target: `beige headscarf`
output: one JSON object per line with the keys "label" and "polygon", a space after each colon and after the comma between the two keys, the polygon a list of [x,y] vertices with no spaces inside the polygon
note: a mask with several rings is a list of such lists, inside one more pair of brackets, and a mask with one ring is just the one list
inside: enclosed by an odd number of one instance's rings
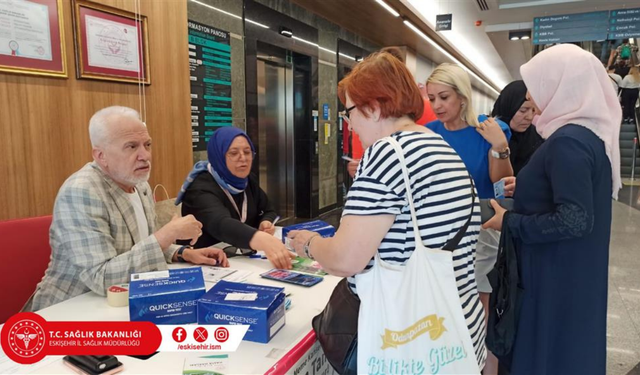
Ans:
{"label": "beige headscarf", "polygon": [[619,137],[622,115],[620,104],[607,73],[599,60],[592,54],[572,44],[562,44],[550,48],[539,53],[519,69],[532,98],[542,112],[535,123],[538,133],[545,139],[549,138],[554,132],[564,125],[573,124],[584,126],[594,132],[605,143],[606,153],[612,165],[613,198],[617,199],[618,191],[621,187]]}

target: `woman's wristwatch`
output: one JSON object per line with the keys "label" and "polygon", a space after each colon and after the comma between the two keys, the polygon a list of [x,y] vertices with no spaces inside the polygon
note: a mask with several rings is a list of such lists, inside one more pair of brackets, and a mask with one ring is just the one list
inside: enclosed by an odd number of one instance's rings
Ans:
{"label": "woman's wristwatch", "polygon": [[303,248],[304,253],[307,258],[314,260],[315,258],[311,255],[310,251],[310,247],[311,241],[312,239],[319,236],[320,235],[316,233],[310,237],[304,245]]}
{"label": "woman's wristwatch", "polygon": [[506,147],[504,150],[499,152],[494,150],[493,148],[489,151],[491,151],[491,156],[498,159],[508,159],[510,156],[510,151],[509,147]]}

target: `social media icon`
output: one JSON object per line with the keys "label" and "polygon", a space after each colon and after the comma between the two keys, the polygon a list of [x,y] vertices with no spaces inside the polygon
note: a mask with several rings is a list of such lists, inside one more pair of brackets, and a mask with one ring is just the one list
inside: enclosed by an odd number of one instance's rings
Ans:
{"label": "social media icon", "polygon": [[185,329],[181,327],[178,327],[174,329],[172,333],[173,340],[179,343],[183,342],[186,338],[187,335]]}
{"label": "social media icon", "polygon": [[214,333],[214,336],[217,341],[222,343],[227,341],[229,337],[229,333],[227,329],[223,327],[220,327],[216,329]]}
{"label": "social media icon", "polygon": [[201,343],[207,340],[208,336],[208,333],[205,327],[199,327],[194,330],[194,338],[196,341]]}

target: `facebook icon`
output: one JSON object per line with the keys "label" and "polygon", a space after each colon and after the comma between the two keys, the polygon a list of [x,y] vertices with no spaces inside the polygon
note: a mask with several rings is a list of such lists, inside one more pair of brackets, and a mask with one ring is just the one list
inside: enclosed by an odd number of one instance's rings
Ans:
{"label": "facebook icon", "polygon": [[178,327],[174,329],[172,333],[173,340],[179,343],[183,342],[186,338],[186,334],[185,330],[181,327]]}

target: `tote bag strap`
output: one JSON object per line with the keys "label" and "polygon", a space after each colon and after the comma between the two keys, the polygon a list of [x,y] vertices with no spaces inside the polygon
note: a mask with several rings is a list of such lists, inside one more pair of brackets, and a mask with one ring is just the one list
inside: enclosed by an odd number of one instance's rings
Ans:
{"label": "tote bag strap", "polygon": [[[417,220],[417,216],[414,204],[412,191],[411,190],[409,174],[406,164],[402,148],[398,142],[392,137],[387,137],[385,138],[394,149],[398,157],[403,174],[407,198],[411,213],[414,232],[414,238],[416,245],[422,241]],[[476,195],[472,178],[469,176],[471,183],[471,190],[472,198],[471,211],[468,219],[452,239],[445,244],[442,250],[452,251],[456,248],[461,240],[464,236],[472,218]]]}
{"label": "tote bag strap", "polygon": [[165,198],[166,200],[170,199],[170,197],[165,187],[161,184],[157,184],[154,188],[152,193],[154,201],[155,202],[157,203],[158,201],[156,198],[156,191],[159,187],[164,193],[166,198]]}

